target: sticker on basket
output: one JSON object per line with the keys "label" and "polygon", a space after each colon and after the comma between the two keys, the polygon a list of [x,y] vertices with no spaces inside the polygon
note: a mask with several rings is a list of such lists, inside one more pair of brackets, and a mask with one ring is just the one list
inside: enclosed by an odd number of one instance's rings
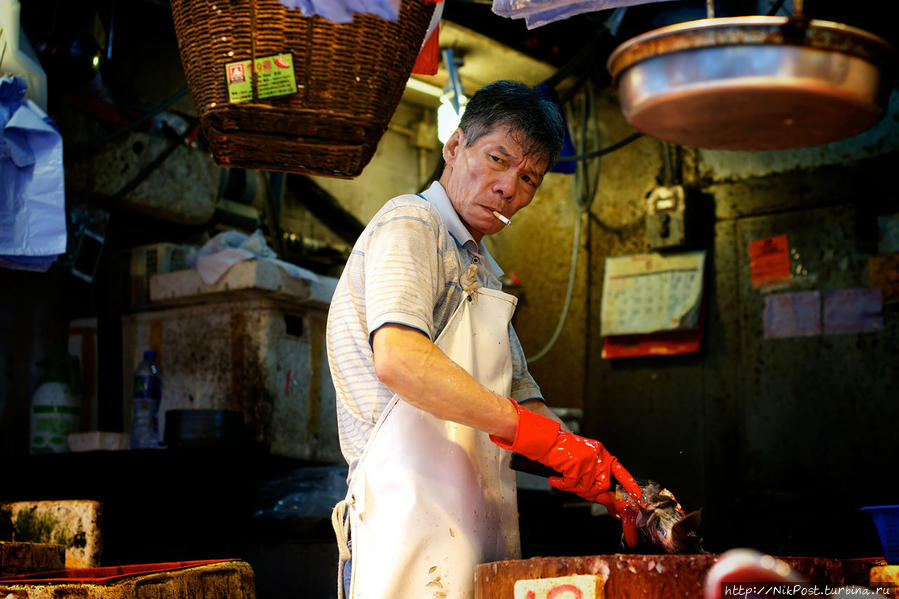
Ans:
{"label": "sticker on basket", "polygon": [[[256,58],[255,63],[255,71],[257,82],[257,98],[260,99],[297,93],[297,88],[293,64],[292,55],[288,53]],[[225,64],[229,102],[234,103],[249,101],[253,99],[253,87],[250,69],[251,60],[243,60]]]}

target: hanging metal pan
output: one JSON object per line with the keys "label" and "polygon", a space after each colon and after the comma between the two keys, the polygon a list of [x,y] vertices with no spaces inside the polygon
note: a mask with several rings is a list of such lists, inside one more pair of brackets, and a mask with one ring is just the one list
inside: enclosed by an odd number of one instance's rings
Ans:
{"label": "hanging metal pan", "polygon": [[611,54],[607,65],[617,87],[623,113],[630,125],[652,137],[686,146],[730,150],[772,150],[817,145],[852,136],[872,126],[884,115],[897,67],[897,53],[885,40],[860,29],[833,22],[794,17],[747,16],[696,20],[654,30],[624,42]]}

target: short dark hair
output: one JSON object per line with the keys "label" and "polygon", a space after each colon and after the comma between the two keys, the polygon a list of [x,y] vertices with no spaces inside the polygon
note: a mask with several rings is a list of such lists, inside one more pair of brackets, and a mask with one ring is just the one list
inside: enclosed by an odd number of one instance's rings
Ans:
{"label": "short dark hair", "polygon": [[465,136],[466,146],[470,146],[480,138],[498,126],[507,125],[512,133],[521,133],[524,138],[521,142],[525,149],[526,154],[537,152],[546,156],[549,160],[547,170],[552,167],[559,155],[564,139],[564,122],[558,106],[552,101],[548,99],[537,89],[520,82],[505,80],[501,80],[492,83],[478,90],[468,102],[459,124]]}

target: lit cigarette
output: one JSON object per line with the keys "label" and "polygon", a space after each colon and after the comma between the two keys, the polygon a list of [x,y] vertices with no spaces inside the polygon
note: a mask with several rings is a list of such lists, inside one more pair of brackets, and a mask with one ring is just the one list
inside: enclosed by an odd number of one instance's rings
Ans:
{"label": "lit cigarette", "polygon": [[497,211],[493,211],[493,215],[507,226],[511,226],[512,225],[511,220],[507,218]]}

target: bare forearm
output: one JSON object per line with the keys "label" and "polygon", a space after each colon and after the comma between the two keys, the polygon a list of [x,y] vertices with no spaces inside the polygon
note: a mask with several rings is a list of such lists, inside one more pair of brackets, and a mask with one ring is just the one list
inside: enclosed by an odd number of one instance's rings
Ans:
{"label": "bare forearm", "polygon": [[506,398],[487,389],[479,383],[466,371],[446,356],[438,347],[422,334],[405,326],[387,324],[375,331],[372,342],[376,372],[380,380],[407,402],[440,418],[460,423],[510,440],[514,437],[517,424],[517,415],[513,406]]}

